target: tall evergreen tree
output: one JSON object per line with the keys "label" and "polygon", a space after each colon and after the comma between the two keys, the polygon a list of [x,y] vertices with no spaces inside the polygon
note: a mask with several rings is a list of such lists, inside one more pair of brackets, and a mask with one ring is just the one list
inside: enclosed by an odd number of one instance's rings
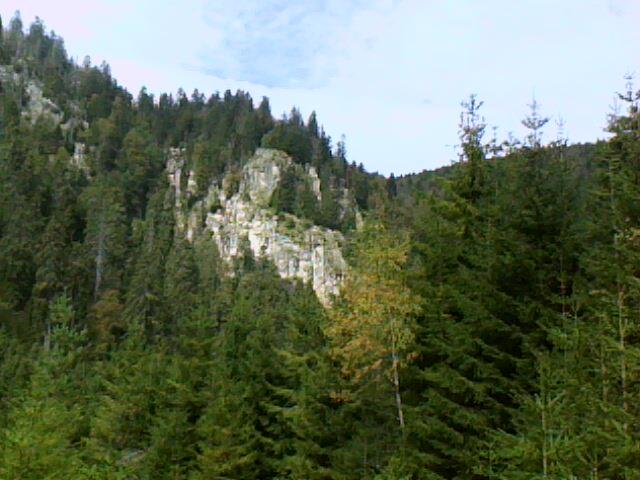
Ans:
{"label": "tall evergreen tree", "polygon": [[83,467],[77,443],[82,426],[82,409],[87,406],[80,401],[87,389],[83,383],[89,379],[83,377],[85,340],[84,333],[73,328],[73,311],[68,298],[63,296],[54,302],[50,310],[50,322],[54,325],[49,348],[43,351],[31,377],[28,387],[22,395],[13,399],[7,425],[0,434],[3,447],[0,457],[0,472],[3,478],[18,478],[31,479],[44,478],[61,479],[77,476]]}

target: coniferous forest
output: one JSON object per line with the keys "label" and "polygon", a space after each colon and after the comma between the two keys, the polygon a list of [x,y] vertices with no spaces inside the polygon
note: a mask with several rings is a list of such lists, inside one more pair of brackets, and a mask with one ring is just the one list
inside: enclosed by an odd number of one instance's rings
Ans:
{"label": "coniferous forest", "polygon": [[[107,66],[69,59],[62,40],[38,21],[26,27],[16,15],[0,32],[0,479],[34,479],[639,479],[640,472],[640,97],[631,84],[621,86],[620,111],[609,116],[607,141],[571,145],[562,136],[543,144],[542,132],[556,136],[535,103],[524,123],[529,133],[525,138],[502,143],[487,139],[481,101],[473,96],[461,104],[459,161],[437,171],[386,179],[348,161],[346,146],[326,136],[314,113],[305,121],[297,110],[275,120],[266,97],[256,105],[248,93],[151,95],[143,88],[135,97],[119,85]],[[231,266],[222,261],[214,243],[180,236],[165,167],[170,149],[182,148],[194,176],[193,201],[203,197],[211,182],[236,178],[259,146],[285,151],[300,168],[314,167],[323,186],[319,201],[294,167],[284,172],[270,207],[276,213],[341,233],[349,271],[331,305],[321,303],[308,283],[282,278],[271,262],[248,251]],[[347,191],[362,220],[345,213],[342,192]]]}

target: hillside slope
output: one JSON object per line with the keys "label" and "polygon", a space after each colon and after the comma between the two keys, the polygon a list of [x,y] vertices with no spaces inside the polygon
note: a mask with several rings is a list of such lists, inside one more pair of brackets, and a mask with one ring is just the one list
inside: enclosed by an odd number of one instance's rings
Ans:
{"label": "hillside slope", "polygon": [[572,146],[562,138],[545,145],[539,138],[546,121],[535,108],[524,122],[531,130],[524,140],[485,144],[480,102],[473,96],[462,105],[459,162],[437,171],[387,180],[347,161],[343,143],[333,146],[313,114],[305,122],[295,108],[288,117],[275,121],[265,98],[256,107],[248,93],[160,95],[157,99],[144,89],[135,98],[114,80],[107,65],[77,64],[66,56],[63,42],[37,21],[25,32],[18,16],[0,33],[0,479],[61,479],[242,479],[315,480],[637,479],[640,475],[640,94],[630,88],[618,98],[626,111],[610,117],[608,141]]}

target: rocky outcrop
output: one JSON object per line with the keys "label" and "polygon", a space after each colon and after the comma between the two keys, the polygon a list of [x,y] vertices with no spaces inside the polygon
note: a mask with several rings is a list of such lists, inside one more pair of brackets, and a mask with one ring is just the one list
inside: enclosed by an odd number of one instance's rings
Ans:
{"label": "rocky outcrop", "polygon": [[39,119],[46,119],[56,125],[60,124],[63,118],[63,115],[58,106],[52,101],[44,96],[41,88],[39,84],[32,80],[29,80],[26,86],[26,92],[28,99],[26,107],[22,113],[34,125]]}
{"label": "rocky outcrop", "polygon": [[24,73],[18,73],[11,65],[0,65],[0,83],[4,88],[11,89],[19,96],[20,102],[23,106],[21,116],[32,125],[41,120],[49,122],[56,126],[60,125],[63,132],[67,132],[79,129],[88,129],[88,123],[79,118],[80,108],[76,102],[68,101],[66,107],[72,114],[63,124],[64,115],[60,106],[44,95],[41,81],[30,77]]}
{"label": "rocky outcrop", "polygon": [[89,168],[87,162],[87,149],[86,144],[79,142],[74,142],[74,151],[71,157],[71,165],[85,173],[87,176],[89,173]]}
{"label": "rocky outcrop", "polygon": [[322,201],[321,188],[321,183],[316,170],[315,166],[308,166],[307,170],[307,174],[311,181],[311,188],[318,201]]}
{"label": "rocky outcrop", "polygon": [[[222,259],[229,264],[235,259],[244,255],[247,247],[256,258],[265,258],[271,260],[282,278],[300,280],[311,285],[320,300],[325,304],[329,304],[333,296],[337,295],[347,268],[341,249],[343,238],[341,233],[313,225],[293,215],[277,213],[269,206],[273,193],[279,184],[282,172],[293,163],[285,153],[276,150],[260,148],[243,168],[239,182],[230,176],[224,178],[221,185],[213,181],[204,197],[187,209],[191,195],[195,195],[196,185],[193,172],[185,172],[185,151],[178,149],[170,149],[167,164],[167,174],[175,195],[176,222],[178,231],[190,240],[203,236],[215,242]],[[306,172],[316,196],[320,196],[320,180],[313,168],[307,168]]]}

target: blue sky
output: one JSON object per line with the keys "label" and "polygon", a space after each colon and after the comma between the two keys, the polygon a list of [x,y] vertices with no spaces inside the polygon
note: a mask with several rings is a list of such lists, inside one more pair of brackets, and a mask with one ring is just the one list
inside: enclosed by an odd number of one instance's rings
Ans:
{"label": "blue sky", "polygon": [[556,122],[562,118],[569,141],[578,142],[601,138],[615,92],[624,88],[624,74],[640,74],[640,27],[640,0],[183,0],[178,2],[166,0],[0,0],[0,14],[6,24],[15,10],[20,10],[26,25],[38,14],[47,26],[65,39],[68,52],[80,60],[88,53],[95,64],[107,60],[115,77],[134,94],[144,85],[153,92],[199,89],[203,93],[241,88],[250,92],[255,99],[268,95],[276,117],[296,104],[305,116],[315,109],[326,130],[336,140],[345,134],[349,159],[364,163],[367,170],[399,174],[444,166],[456,158],[457,128],[461,100],[473,93],[485,102],[483,113],[489,126],[497,126],[498,139],[524,136],[520,123],[534,94],[544,114],[552,118],[545,132],[546,140],[556,138]]}

